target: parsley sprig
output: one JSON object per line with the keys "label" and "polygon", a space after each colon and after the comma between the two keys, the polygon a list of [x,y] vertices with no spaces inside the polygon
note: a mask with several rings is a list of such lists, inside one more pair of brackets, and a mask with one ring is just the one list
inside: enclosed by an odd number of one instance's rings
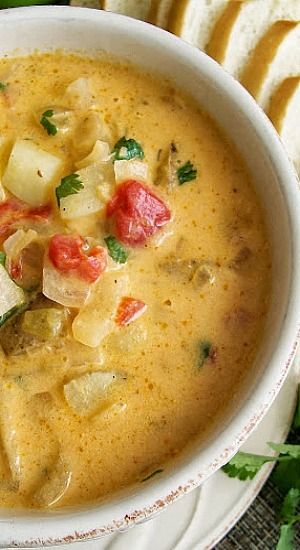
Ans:
{"label": "parsley sprig", "polygon": [[61,179],[61,183],[55,190],[58,206],[60,206],[60,202],[61,198],[63,198],[73,194],[77,194],[80,190],[84,188],[83,183],[79,179],[80,175],[76,173],[71,174]]}
{"label": "parsley sprig", "polygon": [[177,169],[177,176],[179,184],[180,185],[193,180],[196,179],[197,175],[197,170],[190,161],[187,161],[187,162]]}
{"label": "parsley sprig", "polygon": [[53,117],[54,113],[53,109],[49,109],[44,112],[41,117],[40,122],[40,123],[44,128],[47,131],[48,135],[52,135],[53,136],[57,134],[57,128],[49,119]]}
{"label": "parsley sprig", "polygon": [[144,157],[144,152],[140,144],[135,140],[131,138],[127,140],[124,135],[114,146],[112,152],[114,156],[114,160],[130,160],[134,158],[138,158],[143,159]]}
{"label": "parsley sprig", "polygon": [[[242,480],[253,479],[262,466],[269,462],[276,462],[276,467],[272,476],[274,482],[283,494],[285,495],[280,512],[279,517],[281,524],[280,535],[276,550],[293,550],[294,546],[293,543],[295,532],[294,526],[300,521],[300,445],[268,443],[269,447],[279,453],[279,456],[258,455],[249,453],[239,452],[223,467],[223,471],[230,477],[234,477]],[[298,391],[298,400],[293,425],[296,429],[300,429],[300,385]]]}
{"label": "parsley sprig", "polygon": [[109,254],[114,261],[122,264],[126,263],[129,254],[128,252],[123,246],[114,236],[110,235],[106,237],[105,236],[104,240],[107,246]]}

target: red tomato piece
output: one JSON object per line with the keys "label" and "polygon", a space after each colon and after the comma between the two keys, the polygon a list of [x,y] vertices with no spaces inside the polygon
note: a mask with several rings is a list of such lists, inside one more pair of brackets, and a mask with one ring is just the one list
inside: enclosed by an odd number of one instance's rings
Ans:
{"label": "red tomato piece", "polygon": [[129,297],[123,297],[118,307],[116,316],[115,321],[118,325],[123,326],[130,324],[131,322],[135,320],[143,314],[147,310],[147,305],[143,301]]}
{"label": "red tomato piece", "polygon": [[105,270],[107,265],[107,253],[106,249],[100,246],[96,246],[86,254],[83,250],[84,241],[81,236],[65,235],[56,234],[50,239],[48,252],[50,260],[58,271],[68,274],[72,273],[78,277],[92,283],[96,281]]}
{"label": "red tomato piece", "polygon": [[145,185],[133,180],[129,180],[121,184],[118,188],[115,195],[109,202],[107,206],[107,217],[114,217],[116,233],[119,240],[128,245],[133,246],[141,245],[171,219],[171,213],[168,207],[159,197],[154,194],[150,188]]}
{"label": "red tomato piece", "polygon": [[16,199],[8,199],[0,204],[0,241],[3,241],[22,221],[43,222],[47,221],[51,213],[51,208],[49,205],[33,208],[23,202]]}

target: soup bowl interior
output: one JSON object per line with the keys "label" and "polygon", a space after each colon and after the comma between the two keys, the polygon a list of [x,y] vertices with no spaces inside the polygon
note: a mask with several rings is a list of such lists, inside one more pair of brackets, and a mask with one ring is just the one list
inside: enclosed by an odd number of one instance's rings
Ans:
{"label": "soup bowl interior", "polygon": [[144,70],[169,78],[174,85],[188,93],[217,123],[241,154],[251,174],[256,191],[263,206],[272,250],[273,270],[273,281],[271,301],[263,343],[256,359],[255,374],[233,404],[231,409],[205,445],[195,445],[181,454],[177,461],[171,464],[162,475],[139,486],[133,486],[113,497],[110,501],[78,509],[43,512],[1,511],[0,547],[16,545],[31,547],[39,544],[48,545],[96,537],[134,524],[150,517],[203,481],[231,458],[265,414],[280,389],[295,353],[300,310],[299,289],[300,252],[299,191],[296,177],[273,128],[266,117],[246,91],[213,61],[205,55],[166,32],[146,24],[109,13],[74,8],[44,7],[3,11],[0,20],[0,55],[12,56],[36,51],[49,51],[60,48],[88,55],[108,53],[120,60],[127,60]]}

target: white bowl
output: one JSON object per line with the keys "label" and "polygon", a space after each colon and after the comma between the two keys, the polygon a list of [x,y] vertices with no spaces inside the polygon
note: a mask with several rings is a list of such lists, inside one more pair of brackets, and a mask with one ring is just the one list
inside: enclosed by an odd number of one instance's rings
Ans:
{"label": "white bowl", "polygon": [[255,428],[267,411],[282,385],[294,356],[299,328],[300,300],[300,196],[298,182],[275,131],[267,118],[247,92],[209,57],[170,34],[150,25],[120,16],[99,11],[64,7],[36,7],[10,10],[0,12],[0,55],[61,48],[72,50],[81,50],[91,54],[104,49],[120,59],[127,59],[149,71],[161,73],[187,92],[212,116],[236,145],[246,162],[253,177],[259,197],[265,208],[267,224],[273,249],[274,278],[271,304],[263,346],[258,358],[260,368],[239,405],[212,440],[203,448],[194,448],[193,454],[184,454],[159,477],[123,492],[105,504],[93,504],[81,509],[46,512],[3,511],[0,515],[0,548],[43,546],[93,538],[126,528],[149,518],[175,500],[197,486],[228,461]]}

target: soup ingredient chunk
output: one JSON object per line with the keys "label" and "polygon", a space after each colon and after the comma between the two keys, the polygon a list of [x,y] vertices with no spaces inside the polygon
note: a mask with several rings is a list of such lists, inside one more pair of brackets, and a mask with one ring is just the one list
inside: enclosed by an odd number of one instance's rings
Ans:
{"label": "soup ingredient chunk", "polygon": [[148,238],[153,235],[171,219],[171,212],[165,203],[156,195],[152,191],[149,187],[137,181],[129,180],[120,185],[115,194],[108,204],[107,209],[107,215],[114,218],[117,237],[125,244],[131,246],[135,246],[144,244]]}
{"label": "soup ingredient chunk", "polygon": [[13,282],[6,270],[4,266],[0,264],[0,327],[11,317],[21,309],[21,307],[25,305],[26,299],[24,291]]}
{"label": "soup ingredient chunk", "polygon": [[61,159],[43,150],[30,140],[17,140],[14,145],[2,181],[3,185],[15,196],[32,206],[37,206],[45,204],[48,202],[53,182],[57,176],[62,167],[62,163]]}
{"label": "soup ingredient chunk", "polygon": [[22,324],[22,330],[27,333],[44,340],[48,340],[60,334],[63,328],[65,316],[63,311],[59,309],[48,307],[50,308],[43,308],[34,310],[30,310],[25,312]]}
{"label": "soup ingredient chunk", "polygon": [[116,318],[116,323],[121,326],[127,325],[131,323],[131,322],[135,320],[143,314],[147,308],[147,305],[143,301],[135,299],[131,297],[124,297],[118,307]]}
{"label": "soup ingredient chunk", "polygon": [[128,160],[136,158],[144,159],[144,152],[141,146],[137,141],[132,138],[128,139],[124,136],[116,143],[113,149],[114,160]]}
{"label": "soup ingredient chunk", "polygon": [[91,283],[96,281],[105,270],[107,265],[107,253],[106,249],[100,246],[96,246],[90,250],[86,254],[83,249],[84,243],[83,238],[79,236],[61,235],[55,235],[50,239],[49,248],[49,257],[52,263],[58,271],[67,274],[73,274],[86,281]]}
{"label": "soup ingredient chunk", "polygon": [[78,415],[83,416],[89,415],[96,411],[107,396],[108,389],[118,378],[115,372],[108,372],[100,371],[86,374],[73,380],[64,386],[64,392],[65,398],[68,404]]}
{"label": "soup ingredient chunk", "polygon": [[38,223],[44,223],[48,222],[51,211],[51,209],[48,205],[32,208],[25,203],[12,198],[0,203],[0,241],[4,239],[19,225]]}

